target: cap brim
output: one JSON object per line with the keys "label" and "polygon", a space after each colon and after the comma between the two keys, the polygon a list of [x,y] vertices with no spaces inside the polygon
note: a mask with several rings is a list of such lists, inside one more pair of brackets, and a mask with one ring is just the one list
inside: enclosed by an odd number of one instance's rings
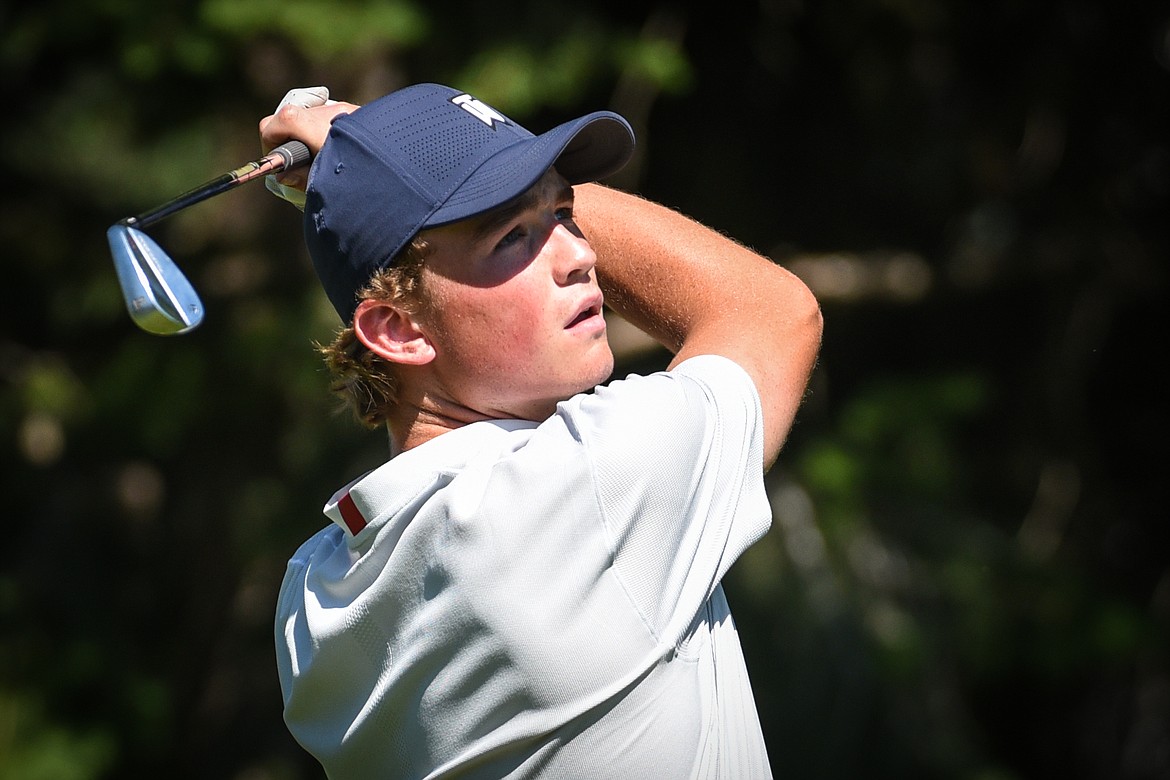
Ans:
{"label": "cap brim", "polygon": [[558,126],[541,135],[519,141],[489,158],[442,204],[427,218],[421,227],[436,227],[472,217],[491,210],[516,198],[533,186],[553,165],[572,185],[602,179],[620,170],[632,157],[635,144],[633,132],[626,120],[615,113],[604,111],[593,113]]}

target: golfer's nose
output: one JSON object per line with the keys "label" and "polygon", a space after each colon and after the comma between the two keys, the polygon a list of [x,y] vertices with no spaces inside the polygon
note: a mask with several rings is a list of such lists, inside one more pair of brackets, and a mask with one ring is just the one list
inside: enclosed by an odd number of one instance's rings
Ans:
{"label": "golfer's nose", "polygon": [[554,257],[554,270],[558,283],[571,283],[581,277],[587,278],[596,264],[596,256],[589,242],[579,233],[562,224],[554,229],[549,239]]}

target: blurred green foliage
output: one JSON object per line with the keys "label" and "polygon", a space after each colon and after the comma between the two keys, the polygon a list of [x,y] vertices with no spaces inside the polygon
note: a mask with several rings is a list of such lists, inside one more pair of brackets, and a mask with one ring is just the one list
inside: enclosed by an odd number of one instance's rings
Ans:
{"label": "blurred green foliage", "polygon": [[[290,87],[327,83],[336,97],[361,103],[416,80],[458,84],[536,129],[601,106],[623,112],[639,130],[638,158],[613,182],[679,208],[789,264],[818,292],[827,318],[824,352],[796,428],[768,482],[776,513],[773,531],[734,567],[728,583],[777,776],[826,778],[1160,778],[1170,776],[1170,539],[1166,521],[1166,320],[1170,151],[1170,11],[1151,5],[1074,0],[1026,3],[900,2],[560,3],[265,2],[108,0],[0,6],[0,68],[12,107],[2,125],[0,416],[7,537],[0,562],[0,778],[214,777],[302,779],[321,775],[283,730],[271,639],[275,592],[289,554],[324,522],[317,510],[337,487],[385,459],[386,440],[336,413],[312,344],[330,337],[335,317],[314,284],[294,211],[256,186],[182,212],[154,231],[204,296],[208,321],[194,334],[166,340],[136,331],[124,311],[103,235],[105,229],[256,155],[256,124]],[[655,351],[626,355],[618,371],[657,369],[665,357]]]}

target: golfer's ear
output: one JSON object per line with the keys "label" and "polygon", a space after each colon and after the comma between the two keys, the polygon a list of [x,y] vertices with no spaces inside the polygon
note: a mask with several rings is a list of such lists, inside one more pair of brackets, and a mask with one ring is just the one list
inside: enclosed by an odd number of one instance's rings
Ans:
{"label": "golfer's ear", "polygon": [[390,362],[413,365],[421,365],[429,362],[435,357],[435,349],[409,313],[389,302],[366,299],[359,303],[354,315],[353,325],[357,338],[369,349]]}

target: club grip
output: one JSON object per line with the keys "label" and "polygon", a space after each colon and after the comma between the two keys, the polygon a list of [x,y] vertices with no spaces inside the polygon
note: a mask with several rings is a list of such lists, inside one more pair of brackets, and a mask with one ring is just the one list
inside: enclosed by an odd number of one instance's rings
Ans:
{"label": "club grip", "polygon": [[280,170],[290,170],[306,163],[311,159],[310,151],[306,145],[300,141],[292,140],[273,149],[269,154],[279,156],[283,162]]}

